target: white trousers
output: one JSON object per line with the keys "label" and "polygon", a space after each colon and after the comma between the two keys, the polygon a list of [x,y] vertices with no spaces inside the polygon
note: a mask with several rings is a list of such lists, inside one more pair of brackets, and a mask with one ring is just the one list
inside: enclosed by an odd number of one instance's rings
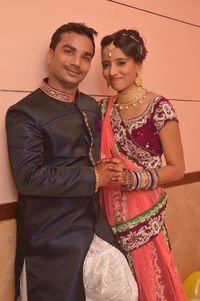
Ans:
{"label": "white trousers", "polygon": [[[102,239],[95,234],[84,262],[83,271],[83,279],[85,288],[86,296],[86,301],[138,301],[138,290],[136,282],[134,278],[127,262],[123,254],[117,249],[107,242]],[[21,301],[28,301],[27,292],[27,285],[26,274],[25,261],[24,263],[23,270],[21,276],[20,282],[21,290]]]}

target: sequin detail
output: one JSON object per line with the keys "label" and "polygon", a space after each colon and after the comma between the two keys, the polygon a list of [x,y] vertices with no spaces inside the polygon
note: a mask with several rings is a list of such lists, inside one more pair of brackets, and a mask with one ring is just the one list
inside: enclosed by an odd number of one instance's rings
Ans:
{"label": "sequin detail", "polygon": [[95,165],[95,163],[93,157],[92,152],[94,141],[93,135],[90,127],[89,124],[87,116],[85,112],[82,112],[85,122],[86,125],[90,136],[91,142],[89,152],[90,159],[93,165],[94,167]]}
{"label": "sequin detail", "polygon": [[127,221],[117,225],[111,227],[118,240],[122,246],[125,251],[128,252],[141,246],[148,242],[152,239],[157,235],[158,235],[164,224],[165,212],[167,200],[167,194],[155,205],[150,209],[143,213]]}
{"label": "sequin detail", "polygon": [[129,120],[123,120],[114,102],[113,106],[110,113],[109,120],[111,124],[113,131],[114,137],[116,142],[123,154],[133,161],[137,164],[147,169],[156,169],[162,166],[161,154],[162,156],[162,148],[158,133],[159,131],[168,121],[173,120],[177,121],[176,114],[170,102],[166,99],[160,96],[153,97],[146,110],[139,116]]}
{"label": "sequin detail", "polygon": [[43,80],[40,86],[40,89],[45,93],[51,97],[57,100],[65,102],[73,102],[72,95],[70,93],[68,94],[61,92],[55,89],[48,85],[49,84],[44,81],[46,80]]}

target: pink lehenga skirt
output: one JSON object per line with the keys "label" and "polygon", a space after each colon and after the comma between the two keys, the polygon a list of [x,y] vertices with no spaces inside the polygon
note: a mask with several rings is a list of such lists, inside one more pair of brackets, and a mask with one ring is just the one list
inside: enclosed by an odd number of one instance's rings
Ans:
{"label": "pink lehenga skirt", "polygon": [[[119,185],[112,185],[101,189],[100,202],[114,233],[125,252],[129,262],[130,267],[136,279],[138,285],[140,301],[182,301],[187,300],[183,285],[172,254],[169,245],[166,228],[164,222],[167,200],[167,196],[164,190],[160,187],[151,190],[131,191],[123,191]],[[110,158],[114,156],[118,156],[124,161],[127,168],[132,171],[142,169],[136,165],[126,156],[122,154],[116,144],[109,119],[109,115],[112,107],[112,101],[109,101],[102,129],[101,148],[101,157],[106,158]]]}

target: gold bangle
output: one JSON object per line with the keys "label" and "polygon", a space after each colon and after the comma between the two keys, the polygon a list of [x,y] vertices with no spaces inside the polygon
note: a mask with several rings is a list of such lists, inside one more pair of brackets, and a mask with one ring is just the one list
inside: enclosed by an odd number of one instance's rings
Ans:
{"label": "gold bangle", "polygon": [[147,173],[145,170],[141,172],[141,189],[145,189],[148,183],[148,178]]}
{"label": "gold bangle", "polygon": [[96,179],[95,192],[96,194],[99,188],[99,175],[96,169],[94,168],[95,175]]}

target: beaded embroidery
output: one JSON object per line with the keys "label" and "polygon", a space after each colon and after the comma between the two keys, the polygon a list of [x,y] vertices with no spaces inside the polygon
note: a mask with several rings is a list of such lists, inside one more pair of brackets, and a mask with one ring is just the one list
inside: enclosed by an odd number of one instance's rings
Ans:
{"label": "beaded embroidery", "polygon": [[46,80],[43,80],[40,86],[40,89],[44,92],[51,97],[56,99],[60,101],[66,102],[70,103],[68,102],[73,102],[72,96],[69,92],[69,94],[61,92],[55,89],[48,85],[49,84],[44,81]]}
{"label": "beaded embroidery", "polygon": [[118,240],[123,247],[123,249],[127,252],[139,247],[154,238],[160,231],[164,225],[165,211],[167,200],[167,195],[165,195],[158,203],[148,210],[138,216],[131,219],[120,224],[118,224],[112,227],[113,232],[116,236]]}
{"label": "beaded embroidery", "polygon": [[95,163],[93,157],[92,152],[94,141],[91,129],[89,125],[87,116],[85,112],[82,112],[85,122],[86,125],[91,139],[91,142],[89,152],[90,159],[93,165],[94,167],[95,165]]}
{"label": "beaded embroidery", "polygon": [[[113,104],[110,115],[109,119],[112,127],[115,140],[123,154],[129,158],[129,159],[134,160],[136,164],[142,165],[145,169],[156,169],[162,167],[161,155],[160,151],[162,151],[161,148],[160,141],[158,137],[158,132],[164,125],[168,120],[177,120],[175,111],[169,102],[165,99],[160,96],[155,96],[151,101],[149,105],[145,111],[139,116],[127,121],[123,121],[115,104]],[[150,140],[155,137],[155,140],[158,145],[159,152],[155,152],[149,144],[149,143],[143,146],[136,142],[132,135],[133,131],[137,131],[137,134],[139,134],[139,129],[146,125],[150,118],[152,119],[152,131],[155,131],[155,134],[148,132]],[[143,130],[142,128],[140,135],[143,135]]]}

